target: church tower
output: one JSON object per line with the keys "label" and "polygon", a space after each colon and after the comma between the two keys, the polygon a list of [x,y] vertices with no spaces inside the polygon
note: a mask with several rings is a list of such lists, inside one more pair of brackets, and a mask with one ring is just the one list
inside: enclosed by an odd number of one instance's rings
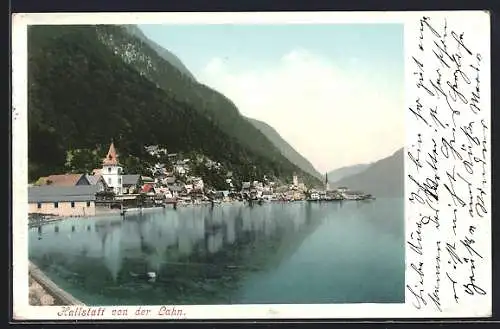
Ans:
{"label": "church tower", "polygon": [[118,155],[113,142],[111,142],[107,155],[103,160],[102,175],[108,187],[112,188],[113,192],[117,195],[121,195],[123,190],[122,179],[123,170],[119,163],[118,159]]}
{"label": "church tower", "polygon": [[325,176],[325,191],[331,190],[330,189],[328,178],[328,173],[326,173]]}

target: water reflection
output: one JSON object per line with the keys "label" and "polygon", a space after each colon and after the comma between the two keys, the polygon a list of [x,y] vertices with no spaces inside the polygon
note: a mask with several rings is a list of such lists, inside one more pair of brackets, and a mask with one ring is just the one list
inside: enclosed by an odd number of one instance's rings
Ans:
{"label": "water reflection", "polygon": [[[72,219],[60,222],[52,230],[39,227],[30,236],[30,258],[47,272],[71,281],[74,288],[84,290],[87,295],[98,296],[104,302],[114,302],[124,304],[186,303],[190,304],[223,303],[240,299],[242,286],[246,285],[248,276],[279,268],[281,263],[288,261],[325,220],[334,216],[339,223],[350,215],[341,203],[327,204],[299,202],[284,204],[267,204],[251,207],[240,204],[209,207],[186,207],[153,213],[129,214],[124,218],[116,217],[88,219]],[[351,204],[350,209],[366,209],[365,217],[385,215],[366,205]],[[44,237],[39,240],[32,237]]]}

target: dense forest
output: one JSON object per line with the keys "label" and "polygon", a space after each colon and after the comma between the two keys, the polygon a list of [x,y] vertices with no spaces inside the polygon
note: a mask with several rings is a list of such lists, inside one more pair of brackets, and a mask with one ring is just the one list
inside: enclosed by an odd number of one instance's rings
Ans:
{"label": "dense forest", "polygon": [[[121,156],[121,160],[129,172],[143,172],[149,163],[144,145],[156,144],[165,145],[170,152],[193,152],[204,154],[233,172],[236,180],[260,179],[264,176],[286,178],[297,172],[310,183],[317,183],[315,178],[302,172],[282,155],[271,142],[242,117],[232,103],[222,95],[205,86],[199,85],[160,57],[142,41],[118,26],[31,26],[28,30],[28,45],[29,175],[30,181],[47,174],[69,171],[86,171],[99,166],[112,138]],[[140,69],[132,59],[142,54],[147,54],[148,58],[155,58],[155,63],[145,59],[146,65]],[[115,47],[121,47],[130,51],[120,52]]]}
{"label": "dense forest", "polygon": [[99,25],[97,29],[99,38],[113,53],[119,56],[139,73],[165,91],[174,94],[178,100],[190,105],[212,121],[224,132],[237,140],[241,144],[257,154],[268,158],[282,167],[291,170],[293,165],[267,137],[244,117],[240,113],[235,105],[230,100],[220,93],[194,80],[192,76],[186,74],[184,70],[180,70],[160,53],[158,49],[152,47],[142,38],[128,26],[108,25]]}

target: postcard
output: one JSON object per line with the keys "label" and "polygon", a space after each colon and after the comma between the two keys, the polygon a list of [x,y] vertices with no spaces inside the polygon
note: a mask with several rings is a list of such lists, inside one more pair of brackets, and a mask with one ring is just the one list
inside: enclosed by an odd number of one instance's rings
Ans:
{"label": "postcard", "polygon": [[487,11],[446,11],[436,12],[114,13],[13,14],[12,36],[13,246],[13,315],[16,320],[34,320],[329,319],[352,319],[490,317],[492,301],[491,266],[490,17]]}

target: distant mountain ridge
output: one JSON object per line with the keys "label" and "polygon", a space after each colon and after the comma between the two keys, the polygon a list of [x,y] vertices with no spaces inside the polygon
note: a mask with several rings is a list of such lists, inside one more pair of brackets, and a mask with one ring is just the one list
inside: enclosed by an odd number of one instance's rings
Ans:
{"label": "distant mountain ridge", "polygon": [[331,183],[335,183],[343,178],[356,174],[361,172],[370,166],[370,162],[366,164],[358,164],[349,166],[345,166],[328,172],[328,181]]}
{"label": "distant mountain ridge", "polygon": [[287,142],[283,139],[275,129],[266,123],[252,118],[246,118],[250,122],[266,136],[281,152],[288,160],[306,172],[319,179],[323,180],[323,176],[318,172],[310,162],[299,153]]}
{"label": "distant mountain ridge", "polygon": [[360,172],[341,179],[336,183],[339,186],[345,186],[352,190],[360,190],[364,192],[372,194],[376,197],[403,197],[404,193],[404,150],[402,147],[390,156],[375,162],[368,166],[367,168]]}

